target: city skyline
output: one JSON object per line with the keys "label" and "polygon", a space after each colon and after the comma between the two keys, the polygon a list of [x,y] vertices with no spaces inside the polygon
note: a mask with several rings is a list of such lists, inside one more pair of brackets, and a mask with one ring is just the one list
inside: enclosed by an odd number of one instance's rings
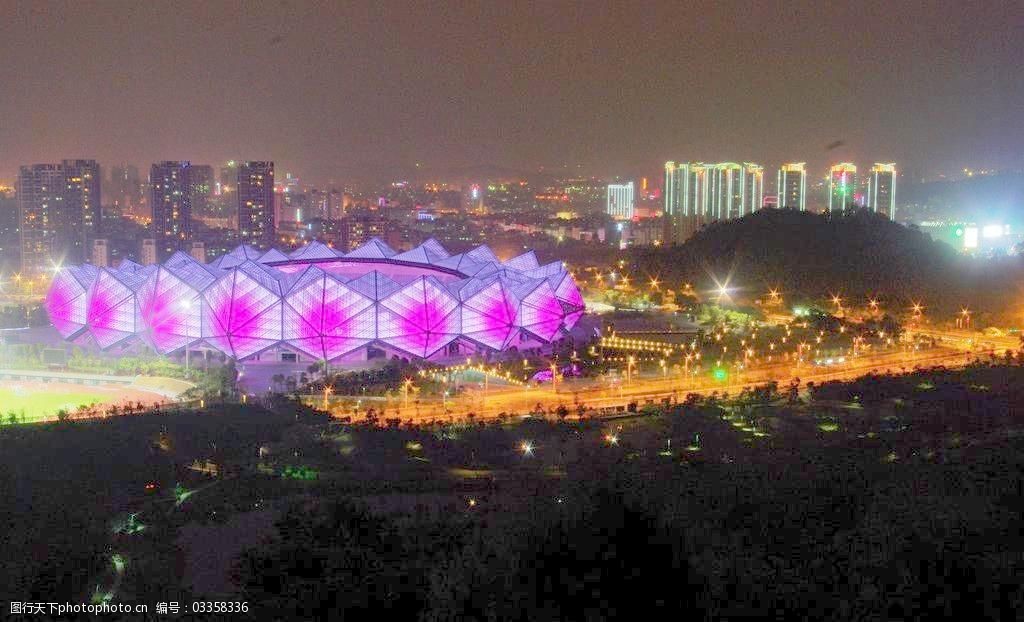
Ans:
{"label": "city skyline", "polygon": [[[815,172],[836,161],[898,161],[913,179],[972,168],[1020,168],[1022,131],[1012,118],[1023,89],[1011,28],[1021,9],[1008,4],[935,4],[926,11],[903,5],[852,7],[760,5],[738,15],[723,6],[702,6],[699,20],[669,4],[644,4],[584,10],[568,6],[518,7],[499,13],[486,5],[439,13],[424,7],[265,7],[259,12],[238,11],[231,4],[172,7],[121,5],[121,10],[93,11],[83,4],[64,7],[62,19],[26,5],[7,4],[12,18],[0,28],[5,82],[18,85],[0,105],[3,118],[23,120],[1,128],[0,180],[11,183],[20,164],[76,157],[141,165],[169,158],[213,163],[248,154],[274,159],[278,169],[320,183],[409,176],[425,169],[448,171],[484,164],[531,172],[583,171],[596,177],[655,171],[678,152],[700,153],[716,162],[742,158],[765,163],[768,170],[785,161],[806,161]],[[626,24],[637,36],[610,39],[602,34]],[[82,108],[95,111],[87,123],[66,123]],[[679,57],[707,71],[677,71]],[[186,76],[173,70],[183,63],[199,70]],[[963,54],[950,54],[965,39],[973,43]],[[44,80],[36,74],[40,62],[49,66]],[[777,36],[781,24],[789,24],[786,37]],[[735,29],[744,36],[722,37]]]}

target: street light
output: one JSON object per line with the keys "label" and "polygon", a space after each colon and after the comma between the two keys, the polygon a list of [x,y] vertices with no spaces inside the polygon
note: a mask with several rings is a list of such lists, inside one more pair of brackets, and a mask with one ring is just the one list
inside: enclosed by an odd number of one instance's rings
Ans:
{"label": "street light", "polygon": [[956,321],[958,328],[967,328],[970,324],[970,317],[971,313],[969,309],[965,308],[960,311],[959,316]]}
{"label": "street light", "polygon": [[840,312],[842,309],[842,300],[840,296],[836,294],[832,296],[831,301],[836,307],[836,313]]}
{"label": "street light", "polygon": [[412,387],[413,382],[411,378],[406,378],[403,384],[404,408],[408,409],[408,399],[409,393]]}

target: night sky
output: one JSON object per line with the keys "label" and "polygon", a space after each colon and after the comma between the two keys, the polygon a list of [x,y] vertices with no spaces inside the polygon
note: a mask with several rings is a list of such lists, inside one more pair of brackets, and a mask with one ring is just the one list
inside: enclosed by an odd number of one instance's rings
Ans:
{"label": "night sky", "polygon": [[914,175],[930,175],[970,167],[1024,167],[1024,3],[963,2],[803,3],[720,2],[708,3],[429,2],[425,3],[153,2],[66,4],[0,2],[0,180],[12,181],[19,164],[73,157],[97,158],[105,167],[124,160],[145,167],[154,160],[181,159],[214,164],[233,158],[276,160],[279,172],[290,171],[312,182],[403,176],[415,170],[444,171],[485,164],[530,171],[570,169],[593,175],[657,175],[664,159],[753,160],[773,167],[783,160],[807,160],[815,174],[832,161],[895,161]]}

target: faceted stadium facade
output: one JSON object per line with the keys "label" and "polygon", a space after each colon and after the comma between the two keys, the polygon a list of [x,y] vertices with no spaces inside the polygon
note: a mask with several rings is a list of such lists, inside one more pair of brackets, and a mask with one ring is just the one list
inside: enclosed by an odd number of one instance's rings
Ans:
{"label": "faceted stadium facade", "polygon": [[53,325],[65,339],[76,340],[87,334],[104,350],[140,339],[160,354],[168,354],[192,347],[210,347],[241,361],[275,348],[326,361],[361,357],[372,347],[415,358],[433,358],[470,351],[500,351],[552,342],[574,326],[584,312],[583,296],[561,262],[540,265],[532,251],[502,263],[486,245],[452,256],[434,239],[401,254],[377,239],[344,254],[316,241],[287,255],[276,249],[264,252],[243,245],[205,265],[179,251],[161,265],[143,266],[125,260],[115,270],[87,265],[62,268],[53,280],[45,304]]}

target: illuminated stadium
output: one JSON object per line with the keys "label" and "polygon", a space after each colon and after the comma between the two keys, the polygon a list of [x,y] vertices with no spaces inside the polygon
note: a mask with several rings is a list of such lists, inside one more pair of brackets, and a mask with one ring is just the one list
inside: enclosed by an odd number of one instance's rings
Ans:
{"label": "illuminated stadium", "polygon": [[270,350],[286,351],[315,360],[337,361],[366,359],[371,349],[412,358],[438,358],[476,352],[497,352],[549,344],[574,326],[583,313],[584,303],[577,286],[560,261],[540,266],[532,250],[502,263],[486,245],[454,256],[433,239],[407,252],[398,253],[377,238],[346,254],[315,241],[287,255],[275,249],[264,252],[243,245],[205,265],[179,251],[161,265],[142,266],[125,260],[116,269],[82,265],[63,268],[55,276],[45,302],[53,326],[67,340],[94,342],[101,350],[122,349],[138,339],[162,355],[198,347],[212,348],[238,360],[253,359]]}

